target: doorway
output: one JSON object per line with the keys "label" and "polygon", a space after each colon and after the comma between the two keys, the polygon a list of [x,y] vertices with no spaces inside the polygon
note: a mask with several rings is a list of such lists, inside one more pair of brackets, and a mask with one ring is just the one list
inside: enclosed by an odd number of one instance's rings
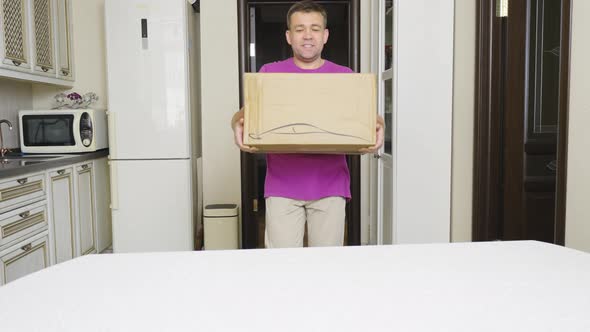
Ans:
{"label": "doorway", "polygon": [[[478,36],[476,94],[473,224],[473,240],[536,240],[564,245],[565,233],[565,200],[566,186],[568,94],[571,0],[525,0],[521,1],[479,0],[478,5]],[[506,2],[508,10],[501,10]]]}
{"label": "doorway", "polygon": [[[287,59],[292,56],[290,45],[285,40],[287,10],[297,1],[238,0],[238,8],[240,45],[240,72],[256,72],[266,63]],[[242,248],[264,248],[264,221],[265,217],[264,182],[266,171],[266,159],[264,154],[253,154],[241,152],[242,204],[242,221],[241,230]],[[323,57],[335,63],[349,67],[355,72],[359,71],[359,0],[333,1],[315,1],[325,7],[328,17],[329,39],[323,50]],[[350,245],[360,245],[360,156],[348,156],[347,160],[350,172],[352,198],[346,205],[346,231],[345,244]],[[242,81],[240,77],[240,91],[242,86]],[[242,105],[242,95],[239,101]]]}

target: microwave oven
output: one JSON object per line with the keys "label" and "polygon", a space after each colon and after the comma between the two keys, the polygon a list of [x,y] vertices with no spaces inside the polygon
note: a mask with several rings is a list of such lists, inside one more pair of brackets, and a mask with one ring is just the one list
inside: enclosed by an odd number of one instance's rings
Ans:
{"label": "microwave oven", "polygon": [[107,122],[106,111],[94,109],[63,109],[59,110],[19,110],[20,147],[22,152],[27,153],[79,153],[96,151],[108,147]]}

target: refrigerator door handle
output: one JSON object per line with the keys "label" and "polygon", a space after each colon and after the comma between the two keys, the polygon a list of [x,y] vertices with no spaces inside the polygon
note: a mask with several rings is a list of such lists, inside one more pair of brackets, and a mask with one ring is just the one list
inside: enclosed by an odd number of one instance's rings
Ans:
{"label": "refrigerator door handle", "polygon": [[111,202],[110,206],[111,210],[118,210],[119,208],[118,187],[118,176],[116,164],[110,161],[108,163],[110,167],[110,171],[111,191]]}
{"label": "refrigerator door handle", "polygon": [[116,150],[117,145],[116,138],[116,128],[115,113],[111,112],[112,111],[107,111],[108,125],[108,131],[109,149],[109,153],[111,157],[117,159],[118,157]]}

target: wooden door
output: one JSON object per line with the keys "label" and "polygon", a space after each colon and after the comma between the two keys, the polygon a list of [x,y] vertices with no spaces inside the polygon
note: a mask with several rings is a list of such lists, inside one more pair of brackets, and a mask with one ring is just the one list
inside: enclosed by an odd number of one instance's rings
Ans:
{"label": "wooden door", "polygon": [[564,244],[564,218],[567,111],[567,87],[569,47],[569,0],[544,0],[510,1],[506,17],[495,11],[502,2],[481,0],[479,10],[480,14],[478,56],[479,66],[477,95],[475,172],[474,177],[474,240],[535,240]]}

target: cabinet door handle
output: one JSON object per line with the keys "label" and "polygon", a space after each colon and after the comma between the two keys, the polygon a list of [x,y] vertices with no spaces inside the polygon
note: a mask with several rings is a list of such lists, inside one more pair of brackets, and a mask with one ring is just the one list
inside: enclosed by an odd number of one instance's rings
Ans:
{"label": "cabinet door handle", "polygon": [[61,175],[65,174],[65,170],[59,170],[56,172],[60,175]]}
{"label": "cabinet door handle", "polygon": [[86,164],[85,164],[80,167],[84,170],[88,169],[89,166]]}
{"label": "cabinet door handle", "polygon": [[26,211],[26,212],[21,213],[18,215],[22,218],[26,218],[29,217],[30,213],[30,211]]}
{"label": "cabinet door handle", "polygon": [[24,179],[18,179],[17,182],[22,185],[22,184],[26,184],[28,181],[28,179],[26,178],[22,178]]}
{"label": "cabinet door handle", "polygon": [[32,248],[32,244],[30,243],[26,245],[25,244],[22,248],[21,246],[21,249],[26,252],[31,250]]}
{"label": "cabinet door handle", "polygon": [[68,76],[69,75],[69,71],[67,70],[62,70],[61,72],[63,76]]}
{"label": "cabinet door handle", "polygon": [[50,69],[44,66],[42,66],[41,69],[45,72],[46,72]]}
{"label": "cabinet door handle", "polygon": [[12,62],[15,66],[19,66],[23,63],[22,62],[14,60],[12,60]]}

